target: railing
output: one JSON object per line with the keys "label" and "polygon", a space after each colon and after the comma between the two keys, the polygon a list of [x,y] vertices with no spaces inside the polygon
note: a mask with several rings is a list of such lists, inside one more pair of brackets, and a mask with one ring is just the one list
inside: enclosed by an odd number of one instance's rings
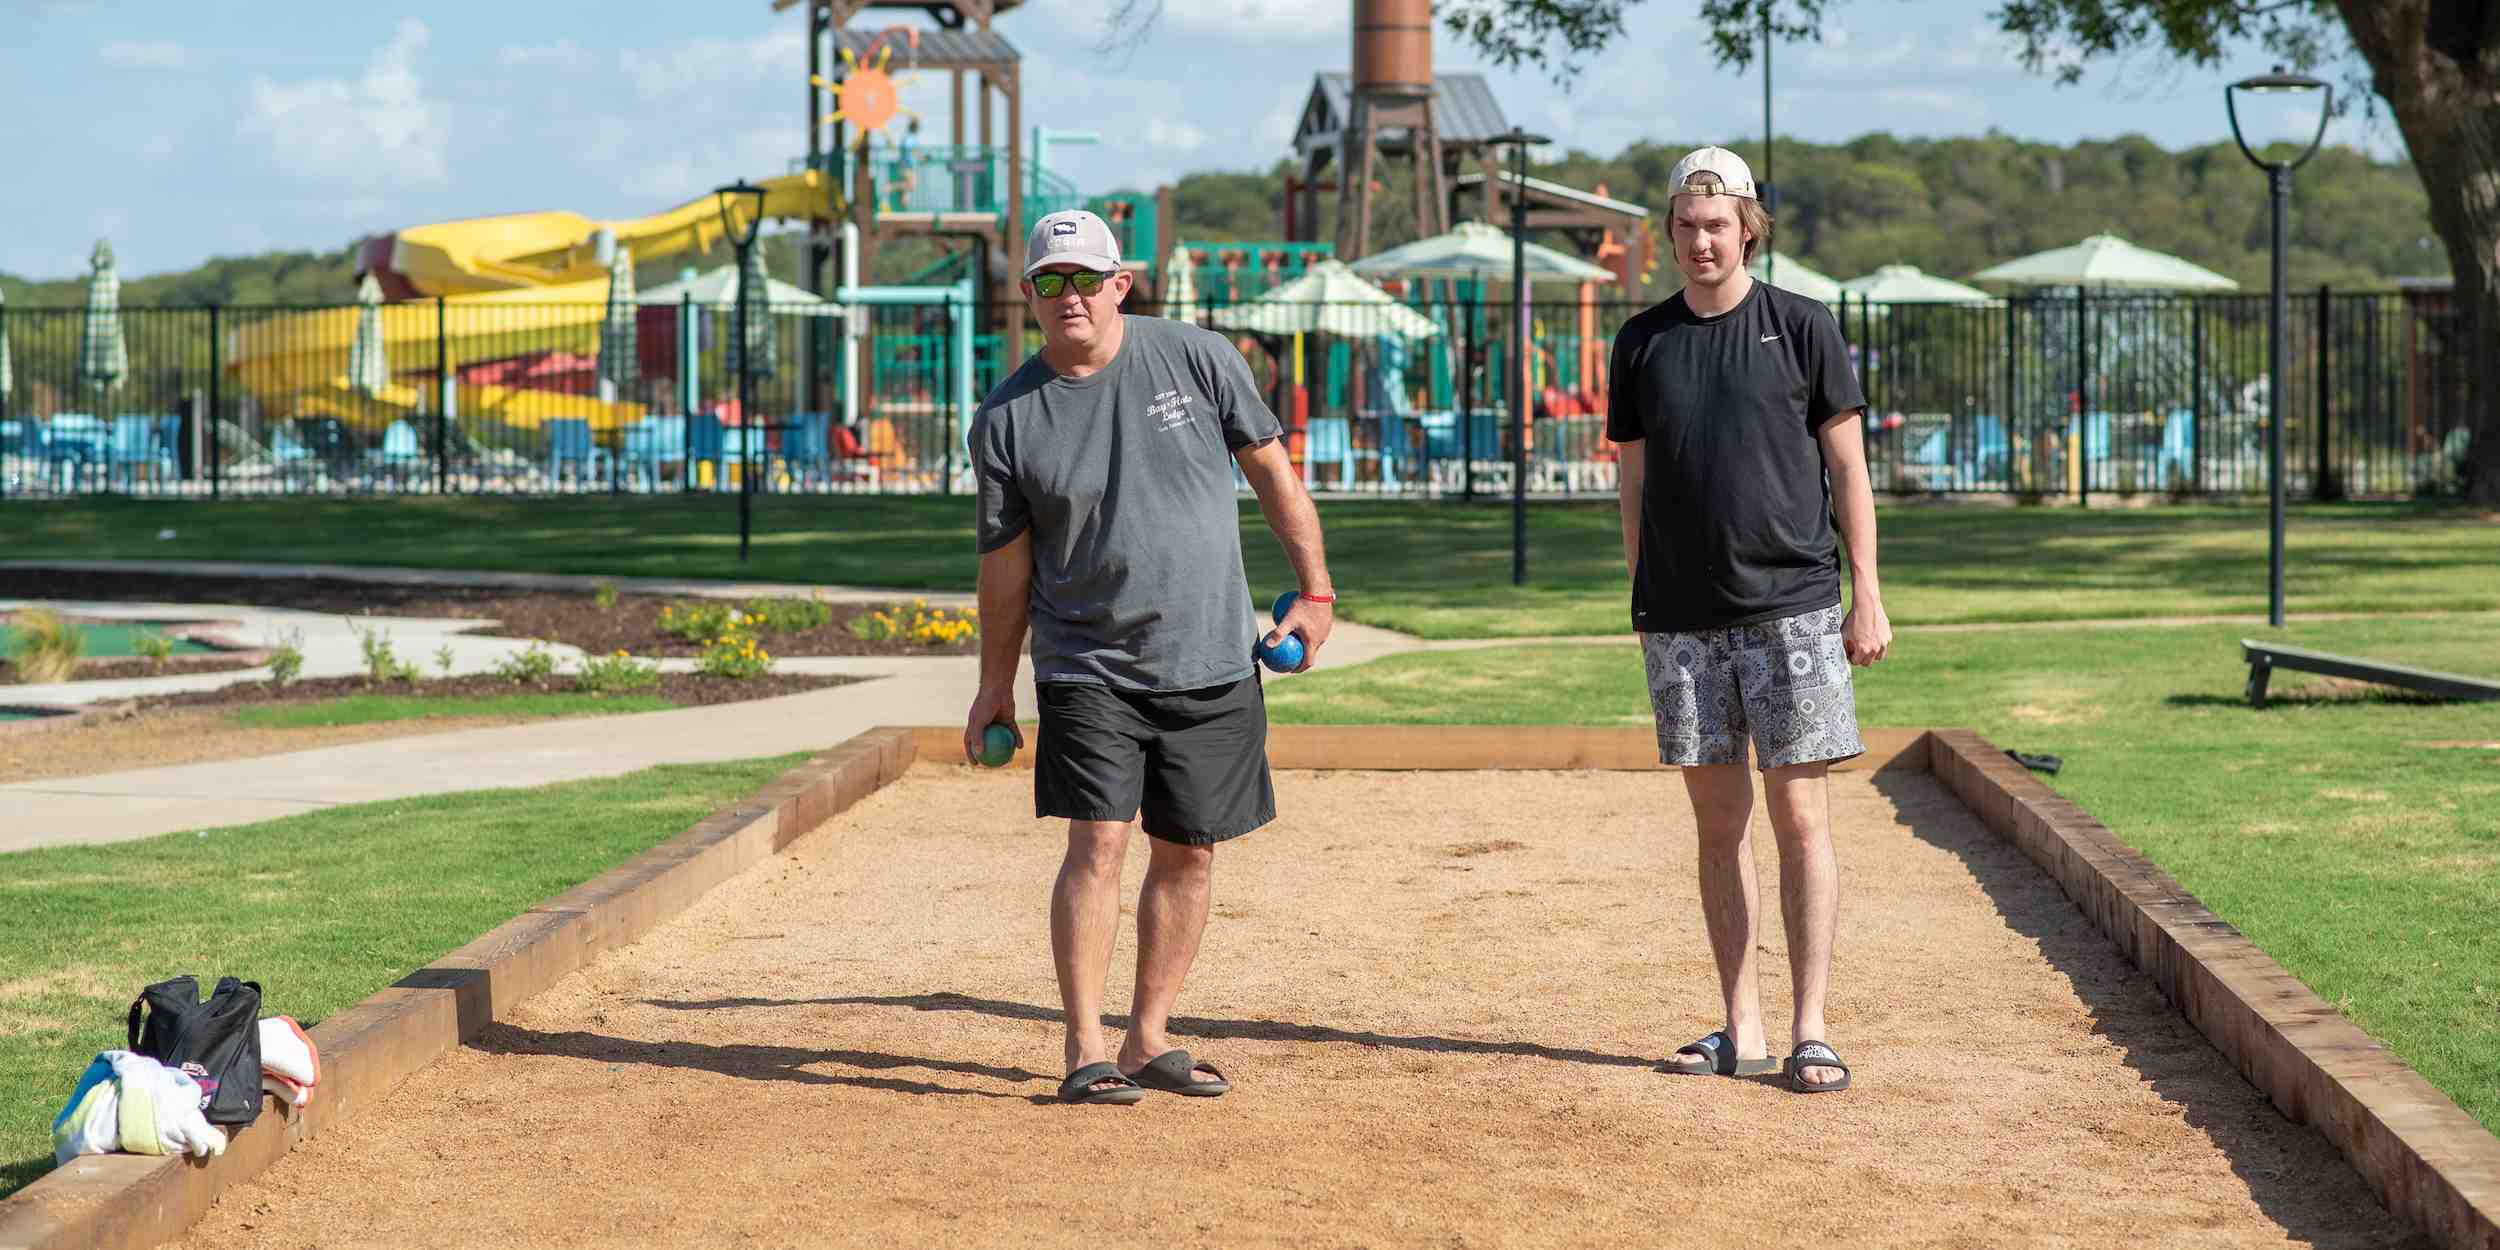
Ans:
{"label": "railing", "polygon": [[[105,493],[190,495],[401,492],[648,493],[732,488],[750,474],[766,490],[960,492],[971,487],[961,448],[968,422],[948,377],[957,331],[941,308],[862,308],[858,412],[845,412],[839,322],[819,308],[756,308],[754,414],[739,410],[731,309],[683,303],[640,307],[626,330],[601,304],[468,306],[419,302],[381,307],[123,308],[116,319],[128,367],[115,379],[81,373],[86,310],[0,305],[11,383],[0,391],[0,498]],[[2253,496],[2266,490],[2265,297],[2122,297],[2066,296],[1960,305],[1844,305],[1836,314],[1869,401],[1863,429],[1876,488],[1898,494]],[[1178,316],[1218,331],[1242,354],[1309,485],[1323,492],[1426,496],[1506,494],[1519,460],[1507,305],[1471,299],[1401,307],[1288,305],[1207,297],[1185,307],[1132,302],[1129,312]],[[2476,387],[2469,327],[2448,307],[2391,294],[2314,292],[2294,300],[2285,406],[2286,490],[2295,498],[2446,496],[2463,490],[2470,433],[2490,391]],[[1542,495],[1603,494],[1615,486],[1615,448],[1603,436],[1611,335],[1636,306],[1563,302],[1534,306],[1525,488]],[[985,393],[1039,345],[1005,343],[991,308],[972,344],[975,395]]]}

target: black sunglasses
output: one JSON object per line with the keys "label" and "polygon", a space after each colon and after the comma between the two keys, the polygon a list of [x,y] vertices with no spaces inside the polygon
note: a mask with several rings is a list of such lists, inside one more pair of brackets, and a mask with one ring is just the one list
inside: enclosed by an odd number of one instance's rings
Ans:
{"label": "black sunglasses", "polygon": [[1097,271],[1079,271],[1072,274],[1056,272],[1043,272],[1032,275],[1030,280],[1036,295],[1047,300],[1060,297],[1072,281],[1078,294],[1090,296],[1098,292],[1111,274]]}

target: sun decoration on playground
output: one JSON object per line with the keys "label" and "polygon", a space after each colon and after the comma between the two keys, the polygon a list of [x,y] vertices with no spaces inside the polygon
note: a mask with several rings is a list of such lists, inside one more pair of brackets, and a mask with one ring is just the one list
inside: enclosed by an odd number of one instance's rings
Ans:
{"label": "sun decoration on playground", "polygon": [[900,113],[918,120],[922,115],[899,102],[900,87],[918,79],[916,73],[899,80],[888,70],[895,49],[889,38],[900,33],[909,45],[915,66],[919,33],[918,28],[898,25],[879,32],[868,46],[869,58],[865,64],[847,45],[838,49],[845,68],[841,81],[829,81],[819,74],[810,74],[811,83],[832,92],[837,109],[820,120],[820,124],[848,123],[857,133],[850,146],[864,149],[871,136],[886,129]]}

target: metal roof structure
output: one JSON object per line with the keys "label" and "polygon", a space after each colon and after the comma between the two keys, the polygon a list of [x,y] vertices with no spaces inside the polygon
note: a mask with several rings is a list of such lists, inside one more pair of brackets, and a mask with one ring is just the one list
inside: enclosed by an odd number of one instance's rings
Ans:
{"label": "metal roof structure", "polygon": [[[1488,139],[1507,132],[1511,127],[1487,81],[1479,72],[1435,74],[1433,104],[1434,124],[1443,150],[1481,147]],[[1351,114],[1352,94],[1351,74],[1339,71],[1317,73],[1293,140],[1297,152],[1307,153],[1311,148],[1336,145],[1337,135]],[[1383,138],[1391,148],[1404,140],[1400,131],[1383,131]]]}

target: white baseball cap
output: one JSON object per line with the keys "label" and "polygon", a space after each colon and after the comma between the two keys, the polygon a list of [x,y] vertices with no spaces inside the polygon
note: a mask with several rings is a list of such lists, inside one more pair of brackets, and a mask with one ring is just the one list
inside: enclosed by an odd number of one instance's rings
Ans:
{"label": "white baseball cap", "polygon": [[[1759,199],[1755,182],[1746,163],[1735,153],[1724,148],[1714,146],[1697,149],[1687,154],[1673,167],[1668,182],[1669,194],[1720,194],[1751,199]],[[1700,188],[1687,186],[1691,176],[1700,173],[1716,174],[1721,184],[1718,188]]]}
{"label": "white baseball cap", "polygon": [[1117,238],[1104,220],[1095,213],[1079,208],[1051,213],[1036,221],[1029,235],[1024,273],[1028,276],[1043,267],[1056,264],[1078,264],[1103,273],[1121,269],[1120,250]]}

